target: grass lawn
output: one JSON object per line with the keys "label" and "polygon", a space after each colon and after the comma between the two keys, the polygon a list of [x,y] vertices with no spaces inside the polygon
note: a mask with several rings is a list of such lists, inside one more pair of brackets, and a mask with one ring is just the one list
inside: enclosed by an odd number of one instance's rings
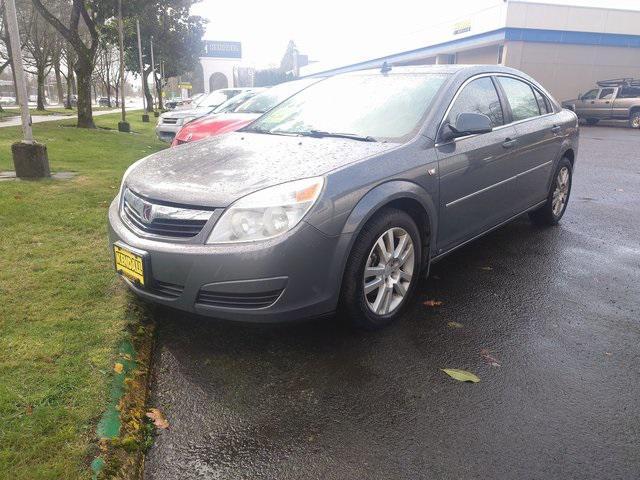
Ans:
{"label": "grass lawn", "polygon": [[[0,479],[74,479],[89,477],[88,465],[95,453],[95,427],[107,401],[117,344],[126,336],[126,326],[136,315],[130,305],[131,298],[114,275],[107,246],[106,227],[107,207],[117,192],[122,173],[132,162],[166,146],[154,138],[154,123],[141,124],[138,113],[128,117],[134,134],[122,134],[114,130],[87,130],[60,126],[74,124],[74,120],[40,123],[33,126],[36,139],[47,144],[52,171],[74,171],[79,175],[71,181],[0,181],[0,374]],[[20,138],[20,127],[0,128],[0,170],[13,170],[9,145]],[[116,128],[119,114],[110,114],[94,118],[98,126]]]}

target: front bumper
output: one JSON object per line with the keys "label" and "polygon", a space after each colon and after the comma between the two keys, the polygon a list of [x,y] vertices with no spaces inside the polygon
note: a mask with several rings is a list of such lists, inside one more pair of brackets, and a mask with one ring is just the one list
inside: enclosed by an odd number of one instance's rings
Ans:
{"label": "front bumper", "polygon": [[188,242],[171,242],[141,237],[126,226],[118,213],[119,199],[115,198],[109,209],[109,230],[110,250],[113,256],[113,244],[117,242],[148,253],[147,287],[140,287],[125,279],[129,288],[139,296],[150,301],[201,315],[237,321],[262,322],[279,322],[324,315],[336,310],[346,251],[350,242],[346,235],[327,236],[304,221],[291,231],[275,239],[256,243],[217,245]]}
{"label": "front bumper", "polygon": [[172,142],[175,136],[182,127],[182,125],[170,124],[158,124],[156,127],[156,133],[158,138],[162,141],[168,142]]}

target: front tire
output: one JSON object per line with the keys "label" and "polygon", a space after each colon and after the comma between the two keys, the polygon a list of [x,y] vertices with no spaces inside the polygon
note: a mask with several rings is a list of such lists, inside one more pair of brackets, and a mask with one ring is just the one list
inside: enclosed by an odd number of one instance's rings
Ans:
{"label": "front tire", "polygon": [[629,120],[629,124],[631,128],[639,129],[640,127],[640,110],[637,110],[632,112]]}
{"label": "front tire", "polygon": [[351,324],[357,328],[367,330],[377,330],[396,320],[406,306],[415,289],[419,275],[422,261],[421,256],[422,248],[420,235],[416,223],[406,212],[392,208],[386,208],[374,216],[363,228],[353,246],[348,259],[343,280],[340,304],[342,311],[349,317]]}
{"label": "front tire", "polygon": [[557,225],[564,214],[567,207],[571,190],[572,178],[572,166],[570,161],[564,156],[560,161],[555,172],[546,203],[538,209],[529,213],[530,218],[535,224],[550,226]]}

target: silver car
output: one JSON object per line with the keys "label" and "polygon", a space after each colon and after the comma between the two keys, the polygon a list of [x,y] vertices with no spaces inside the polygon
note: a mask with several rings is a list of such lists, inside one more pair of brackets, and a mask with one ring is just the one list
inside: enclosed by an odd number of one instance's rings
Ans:
{"label": "silver car", "polygon": [[116,269],[135,293],[153,302],[213,317],[243,321],[274,322],[326,315],[341,309],[356,327],[378,329],[400,316],[422,274],[427,274],[430,265],[472,240],[527,212],[539,224],[557,225],[567,208],[578,149],[578,122],[575,114],[562,108],[539,83],[519,71],[505,67],[447,65],[359,71],[323,79],[280,104],[242,130],[159,152],[135,163],[125,173],[120,190],[109,209],[110,239]]}
{"label": "silver car", "polygon": [[166,142],[172,142],[176,134],[182,127],[182,126],[190,121],[208,114],[230,99],[239,94],[254,90],[250,88],[227,88],[213,91],[199,99],[196,105],[192,108],[168,111],[159,116],[156,128],[156,133],[159,139]]}

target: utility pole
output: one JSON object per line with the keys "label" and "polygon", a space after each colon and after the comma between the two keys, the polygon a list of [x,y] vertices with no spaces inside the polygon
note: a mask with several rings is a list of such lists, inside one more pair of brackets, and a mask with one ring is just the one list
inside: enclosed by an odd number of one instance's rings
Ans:
{"label": "utility pole", "polygon": [[122,7],[122,0],[118,0],[118,25],[119,35],[120,75],[120,89],[121,111],[121,120],[118,124],[118,131],[127,133],[130,132],[130,124],[126,121],[125,98],[125,84],[126,86],[125,77],[124,52],[124,35],[123,30]]}
{"label": "utility pole", "polygon": [[[152,72],[152,80],[153,88],[152,90],[153,94],[154,99],[156,95],[156,93],[155,95],[156,87],[156,78],[155,65],[154,56],[153,39],[153,35],[151,35],[150,40],[151,65],[152,67],[151,74]],[[157,111],[155,106],[158,102],[154,102],[154,116],[159,116],[159,112]]]}
{"label": "utility pole", "polygon": [[50,177],[50,171],[46,146],[35,142],[31,126],[31,119],[28,107],[28,99],[24,74],[24,69],[15,3],[15,0],[5,0],[5,10],[7,26],[11,45],[12,68],[16,84],[16,90],[21,111],[21,119],[23,135],[23,140],[12,144],[12,154],[17,178],[41,178]]}
{"label": "utility pole", "polygon": [[143,105],[143,109],[142,122],[149,122],[149,116],[147,113],[147,109],[145,91],[145,85],[144,74],[143,59],[141,43],[141,39],[140,30],[139,20],[136,20],[137,34],[138,47],[139,53],[139,58],[141,79],[142,89]]}

